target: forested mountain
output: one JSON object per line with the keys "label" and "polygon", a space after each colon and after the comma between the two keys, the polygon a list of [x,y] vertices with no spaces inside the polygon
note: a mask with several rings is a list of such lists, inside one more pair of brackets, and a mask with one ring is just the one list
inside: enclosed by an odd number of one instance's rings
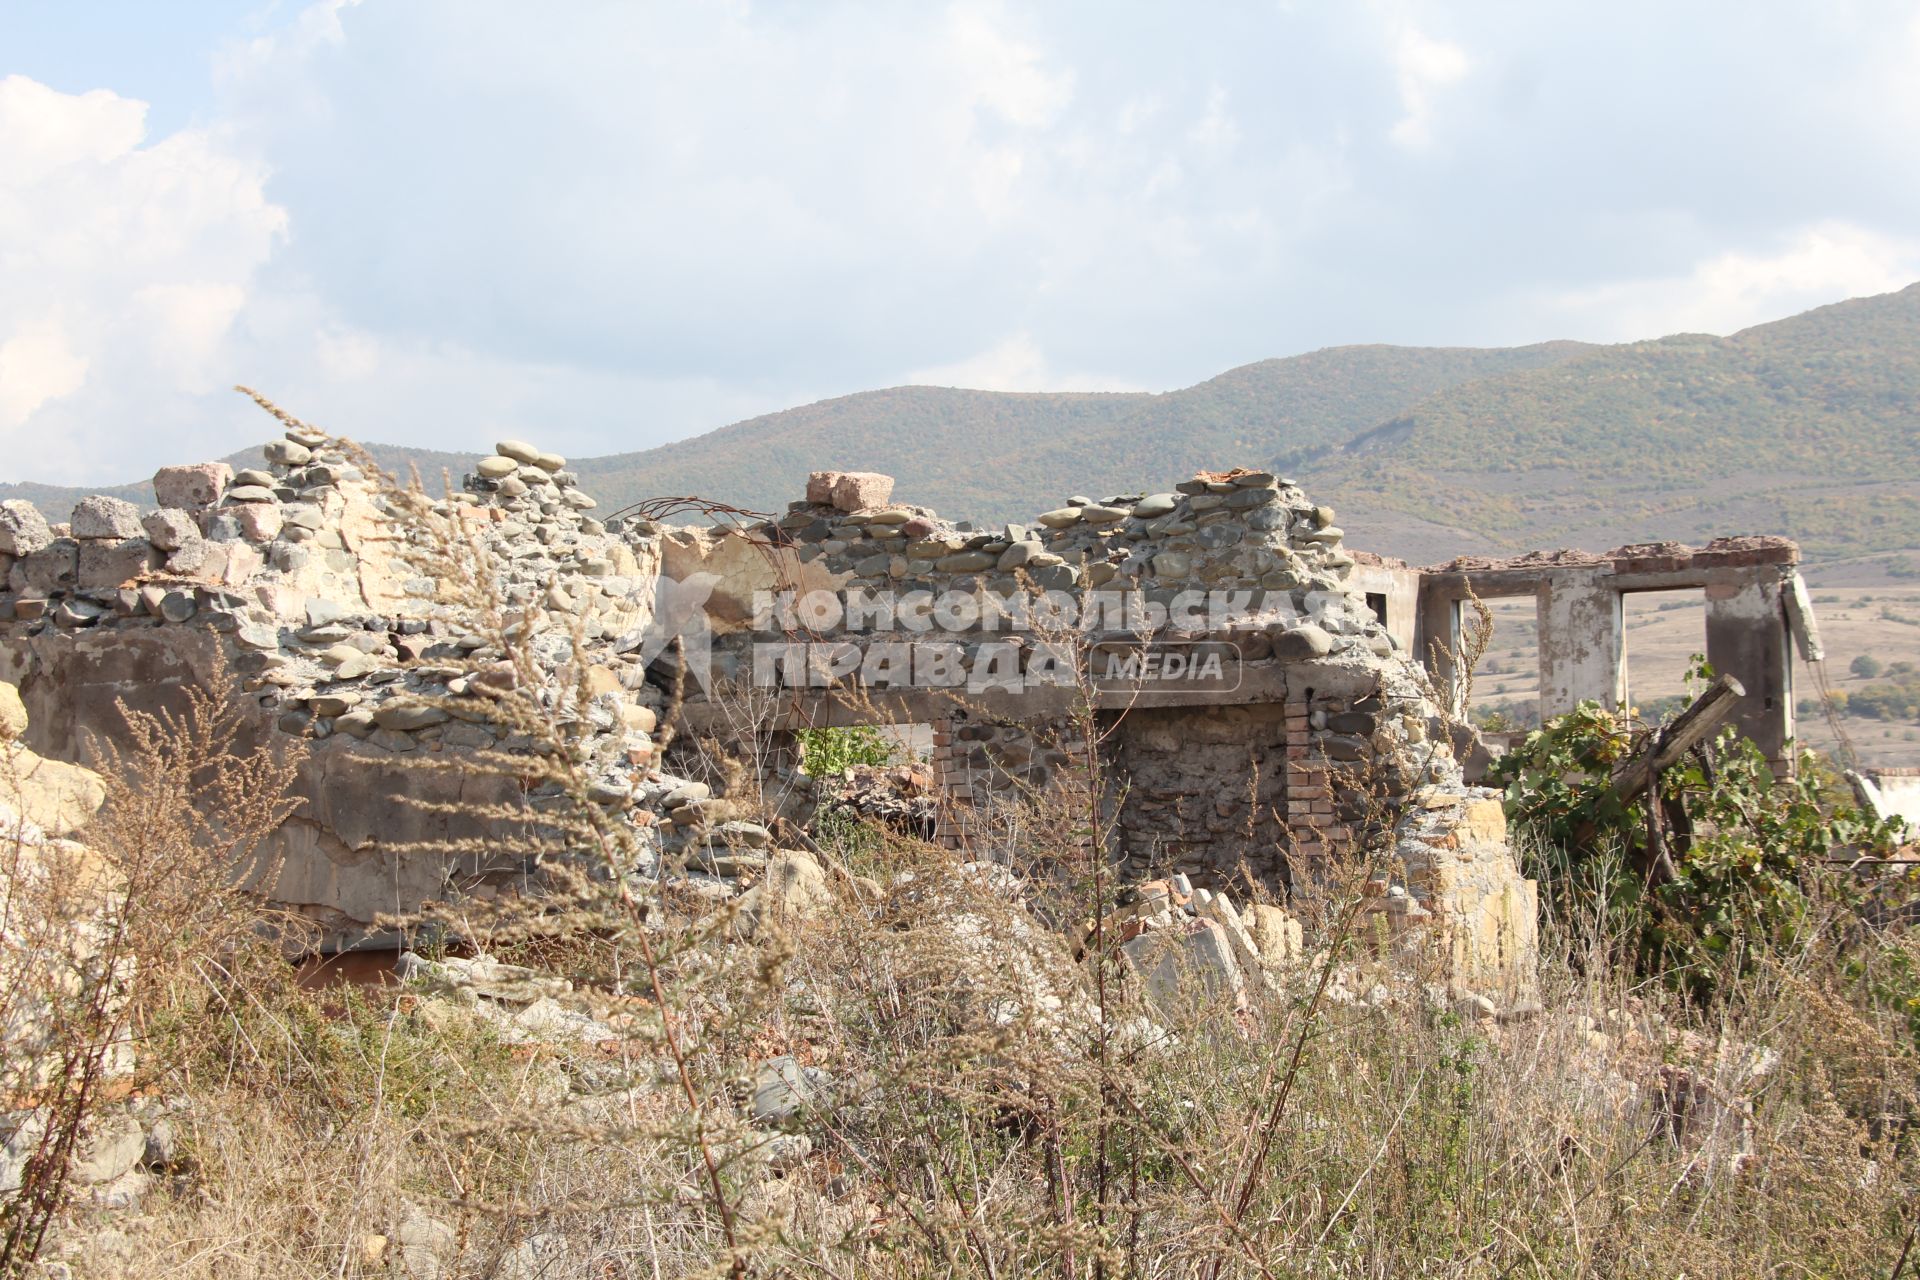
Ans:
{"label": "forested mountain", "polygon": [[[1562,341],[1512,349],[1341,347],[1243,366],[1186,389],[1159,394],[1009,393],[912,386],[865,392],[765,415],[652,450],[573,461],[582,483],[609,512],[647,496],[698,495],[771,512],[800,495],[810,469],[872,469],[896,475],[898,499],[984,520],[1022,518],[1080,491],[1093,495],[1167,486],[1200,467],[1277,466],[1336,504],[1355,544],[1419,560],[1467,552],[1771,531],[1799,537],[1816,560],[1920,547],[1920,285],[1838,304],[1724,337],[1687,334],[1607,347]],[[375,445],[385,465],[415,461],[429,478],[468,466],[470,456]],[[80,491],[12,484],[0,496],[33,498],[58,519]],[[146,500],[137,484],[120,492]]]}
{"label": "forested mountain", "polygon": [[1920,288],[1919,284],[1891,294],[1836,304],[1728,336],[1684,335],[1588,350],[1554,366],[1486,378],[1443,390],[1335,448],[1281,451],[1325,495],[1361,508],[1480,530],[1511,546],[1592,545],[1629,538],[1700,537],[1716,532],[1775,532],[1795,536],[1820,558],[1920,546]]}

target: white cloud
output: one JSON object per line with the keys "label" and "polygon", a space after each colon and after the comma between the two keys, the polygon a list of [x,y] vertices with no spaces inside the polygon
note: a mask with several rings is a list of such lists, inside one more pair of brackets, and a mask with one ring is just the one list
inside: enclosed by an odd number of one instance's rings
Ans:
{"label": "white cloud", "polygon": [[43,404],[76,391],[84,383],[88,362],[72,351],[57,320],[49,318],[23,327],[0,345],[0,429],[9,432],[24,425]]}
{"label": "white cloud", "polygon": [[1408,23],[1396,23],[1391,32],[1392,54],[1402,115],[1390,130],[1390,138],[1401,146],[1414,149],[1426,147],[1432,141],[1432,128],[1440,93],[1466,78],[1472,64],[1463,47],[1450,41],[1430,37]]}
{"label": "white cloud", "polygon": [[[1099,0],[757,3],[523,6],[507,0],[320,0],[258,17],[268,33],[224,48],[198,127],[150,137],[142,104],[109,91],[65,95],[20,77],[0,84],[0,408],[15,475],[107,481],[250,444],[263,425],[226,385],[257,384],[305,416],[368,438],[472,449],[509,430],[576,454],[644,448],[749,415],[899,379],[1011,388],[1184,385],[1247,361],[1351,340],[1473,344],[1738,326],[1920,275],[1907,241],[1864,229],[1920,226],[1920,170],[1904,162],[1916,120],[1920,23],[1889,0],[1848,7],[1837,26],[1759,21],[1729,29],[1717,14],[1634,0],[1603,24],[1545,7],[1491,10],[1440,0],[1232,7],[1230,19],[1184,24]],[[1759,89],[1751,66],[1786,68]]]}
{"label": "white cloud", "polygon": [[284,235],[287,214],[264,197],[264,168],[235,155],[214,132],[189,129],[144,146],[146,104],[101,91],[67,95],[17,74],[0,80],[0,303],[0,431],[13,459],[31,458],[33,478],[51,480],[100,471],[103,459],[133,461],[180,420],[177,394],[197,395],[232,380],[227,348],[255,272]]}
{"label": "white cloud", "polygon": [[1007,33],[1008,20],[1003,6],[993,3],[978,4],[954,3],[947,13],[947,35],[950,49],[968,87],[973,104],[987,108],[1012,125],[1032,129],[1051,124],[1070,101],[1073,91],[1072,73],[1050,68],[1041,50]]}
{"label": "white cloud", "polygon": [[1098,374],[1065,373],[1054,370],[1031,333],[1019,332],[968,358],[949,364],[921,369],[907,374],[903,380],[907,384],[998,391],[1137,391],[1143,388],[1126,380]]}
{"label": "white cloud", "polygon": [[315,334],[314,358],[320,371],[330,378],[357,382],[372,378],[382,367],[380,343],[375,336],[362,330],[340,325],[328,325]]}
{"label": "white cloud", "polygon": [[1728,251],[1701,261],[1683,275],[1629,281],[1563,293],[1550,300],[1548,309],[1569,319],[1577,327],[1573,336],[1598,340],[1625,341],[1683,332],[1729,333],[1835,301],[1898,290],[1920,277],[1920,240],[1890,236],[1843,222],[1826,222],[1782,238],[1770,251]]}
{"label": "white cloud", "polygon": [[1240,137],[1239,128],[1228,106],[1228,92],[1223,86],[1215,85],[1209,91],[1205,116],[1189,131],[1189,138],[1200,152],[1214,157],[1223,156],[1238,144]]}

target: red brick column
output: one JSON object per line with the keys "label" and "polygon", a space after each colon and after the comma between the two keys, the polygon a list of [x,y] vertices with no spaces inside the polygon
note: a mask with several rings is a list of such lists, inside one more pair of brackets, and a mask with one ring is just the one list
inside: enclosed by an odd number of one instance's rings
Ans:
{"label": "red brick column", "polygon": [[1334,819],[1329,773],[1324,759],[1318,757],[1313,745],[1307,704],[1289,702],[1284,720],[1286,767],[1286,825],[1292,840],[1291,853],[1305,857],[1320,857],[1328,853],[1324,829],[1333,825]]}
{"label": "red brick column", "polygon": [[962,760],[953,748],[954,723],[949,717],[932,721],[933,743],[931,763],[937,803],[936,816],[936,839],[943,847],[957,849],[964,845],[966,837],[966,811],[971,809],[972,796],[971,783]]}

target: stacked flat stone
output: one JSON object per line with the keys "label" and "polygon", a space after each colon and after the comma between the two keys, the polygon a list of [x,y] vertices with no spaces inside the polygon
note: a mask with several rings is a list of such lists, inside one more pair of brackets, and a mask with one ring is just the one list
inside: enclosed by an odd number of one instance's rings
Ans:
{"label": "stacked flat stone", "polygon": [[1229,996],[1243,1006],[1250,988],[1266,987],[1278,971],[1291,967],[1303,955],[1302,923],[1282,908],[1258,902],[1239,907],[1228,893],[1193,884],[1187,875],[1176,874],[1139,883],[1104,920],[1104,936],[1117,942],[1124,957],[1144,980],[1145,992],[1152,1003],[1170,1008],[1190,1000],[1195,984],[1217,996]]}
{"label": "stacked flat stone", "polygon": [[[153,479],[158,506],[144,513],[130,502],[104,495],[82,499],[66,527],[51,526],[31,503],[0,503],[0,615],[26,636],[46,630],[183,624],[221,634],[232,668],[277,730],[322,744],[331,739],[392,754],[457,750],[530,751],[533,743],[490,722],[482,707],[459,703],[516,678],[504,655],[483,644],[441,583],[398,560],[374,564],[358,538],[402,545],[420,531],[405,527],[338,443],[321,433],[293,430],[263,446],[260,465],[238,471],[222,462],[163,468]],[[614,535],[589,514],[598,504],[578,488],[562,457],[505,440],[436,511],[477,529],[500,572],[498,593],[530,632],[541,700],[575,723],[597,802],[646,818],[635,798],[672,793],[686,781],[659,774],[653,738],[661,696],[615,643],[645,616],[636,604],[651,604],[654,539],[644,525]],[[598,658],[586,706],[569,705],[576,625]],[[394,611],[368,610],[369,574],[404,602]],[[660,825],[703,835],[710,824],[690,810]]]}
{"label": "stacked flat stone", "polygon": [[235,474],[225,462],[163,468],[152,481],[159,506],[144,513],[131,502],[103,494],[81,499],[63,533],[49,527],[27,503],[7,503],[0,512],[0,555],[6,571],[5,611],[17,621],[80,628],[117,618],[182,623],[208,607],[233,613],[224,588],[248,583],[261,568],[294,571],[316,553],[329,558],[336,573],[353,573],[356,558],[329,523],[342,510],[341,486],[362,484],[364,477],[323,435],[296,430],[263,448],[263,466]]}
{"label": "stacked flat stone", "polygon": [[988,590],[1007,595],[1020,591],[1138,590],[1163,605],[1184,591],[1231,591],[1248,608],[1295,621],[1244,651],[1247,658],[1311,659],[1360,645],[1380,655],[1391,651],[1392,641],[1367,606],[1346,587],[1355,559],[1345,552],[1332,509],[1314,503],[1291,481],[1268,472],[1242,471],[1197,475],[1173,492],[1118,494],[1096,500],[1078,495],[1027,523],[982,530],[953,523],[922,507],[890,503],[892,482],[842,489],[847,473],[813,473],[806,498],[763,533],[798,546],[798,559],[852,577],[847,586],[902,593]]}
{"label": "stacked flat stone", "polygon": [[480,460],[457,501],[489,510],[492,522],[481,526],[503,572],[500,587],[507,604],[520,608],[537,607],[557,614],[581,616],[589,641],[619,634],[623,628],[601,616],[629,600],[637,589],[631,539],[646,541],[646,531],[635,529],[625,537],[613,537],[599,520],[587,514],[597,508],[597,501],[580,490],[562,455],[542,451],[524,441],[502,440],[494,454]]}
{"label": "stacked flat stone", "polygon": [[[297,676],[278,722],[284,731],[322,739],[340,733],[389,752],[446,749],[526,751],[532,744],[491,724],[483,709],[448,702],[511,685],[517,677],[504,654],[467,629],[462,605],[429,576],[403,580],[413,616],[391,619],[350,614],[328,600],[309,600],[306,626],[280,638],[301,660],[277,679]],[[605,646],[631,626],[640,570],[631,537],[616,537],[585,513],[597,505],[564,469],[564,458],[506,440],[465,479],[463,491],[433,504],[436,515],[457,519],[476,532],[500,575],[493,586],[529,632],[529,649],[545,684],[538,696],[557,709],[564,700],[560,674],[572,661],[575,624],[589,646]],[[571,709],[595,775],[595,799],[610,806],[627,807],[637,778],[652,768],[655,713],[638,670],[622,676],[609,667],[595,670],[588,705]],[[512,472],[492,464],[511,459]]]}

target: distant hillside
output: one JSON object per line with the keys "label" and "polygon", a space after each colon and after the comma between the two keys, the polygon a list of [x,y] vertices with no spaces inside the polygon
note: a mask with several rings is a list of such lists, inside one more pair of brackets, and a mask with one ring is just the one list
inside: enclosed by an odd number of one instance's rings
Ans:
{"label": "distant hillside", "polygon": [[[1068,497],[1167,486],[1201,468],[1267,464],[1290,474],[1335,504],[1356,545],[1421,561],[1457,554],[1739,533],[1789,533],[1818,561],[1920,547],[1920,284],[1896,293],[1837,304],[1723,338],[1690,334],[1606,347],[1564,341],[1510,349],[1344,347],[1246,365],[1189,388],[1162,394],[1013,393],[910,386],[860,393],[759,417],[649,451],[573,460],[583,486],[611,511],[648,496],[697,495],[772,512],[801,495],[807,471],[826,468],[880,470],[897,476],[896,496],[961,518],[1021,519]],[[372,445],[385,466],[416,464],[429,479],[470,466],[469,456]],[[61,519],[82,491],[0,484],[0,497],[29,497]],[[126,486],[123,495],[149,502],[145,486]]]}
{"label": "distant hillside", "polygon": [[1201,467],[1218,467],[1269,455],[1279,446],[1331,446],[1438,391],[1489,376],[1550,366],[1587,350],[1581,343],[1553,343],[1507,350],[1344,347],[1244,366],[1192,387],[1164,394],[1010,393],[909,386],[852,395],[759,417],[696,438],[642,452],[578,461],[583,484],[614,506],[646,496],[696,493],[759,509],[778,510],[801,494],[808,471],[825,468],[878,470],[899,477],[898,496],[962,516],[1016,519],[1058,504],[1071,493],[1167,486]]}
{"label": "distant hillside", "polygon": [[[109,494],[147,507],[155,503],[150,477],[134,482],[110,486],[79,487],[47,485],[34,482],[0,483],[0,500],[26,499],[37,505],[51,522],[66,521],[79,498],[94,494]],[[379,465],[404,477],[410,465],[418,467],[424,483],[436,492],[442,487],[442,474],[451,473],[456,484],[463,473],[470,471],[480,455],[455,453],[372,443],[365,447]],[[237,470],[262,465],[257,447],[222,458]],[[262,429],[262,443],[271,433]],[[198,460],[180,459],[182,463]]]}
{"label": "distant hillside", "polygon": [[1276,460],[1296,467],[1321,495],[1352,509],[1475,528],[1510,546],[1599,545],[1627,538],[1697,538],[1720,532],[1780,532],[1799,539],[1822,559],[1920,546],[1920,284],[1895,293],[1841,303],[1723,337],[1687,335],[1588,350],[1553,367],[1514,372],[1445,389],[1335,449],[1286,450]]}

